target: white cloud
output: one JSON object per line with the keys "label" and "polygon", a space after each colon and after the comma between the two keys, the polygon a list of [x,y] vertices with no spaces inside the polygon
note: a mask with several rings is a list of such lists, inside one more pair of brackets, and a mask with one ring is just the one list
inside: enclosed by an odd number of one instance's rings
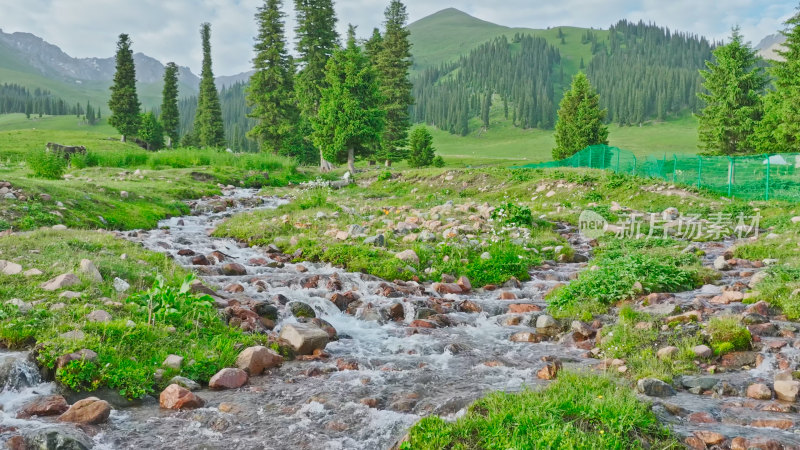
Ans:
{"label": "white cloud", "polygon": [[[200,59],[199,24],[206,21],[212,23],[212,51],[215,73],[221,76],[248,70],[252,56],[253,37],[256,32],[254,15],[262,0],[28,0],[0,0],[0,28],[7,32],[18,31],[31,32],[58,46],[71,55],[81,57],[107,57],[113,55],[117,35],[122,32],[130,34],[134,44],[134,51],[145,53],[164,62],[174,61],[199,73]],[[605,28],[623,18],[652,22],[678,30],[703,35],[716,41],[729,36],[731,26],[739,24],[746,38],[754,43],[782,28],[782,22],[794,13],[797,0],[674,0],[666,2],[662,0],[608,0],[604,1],[562,0],[555,2],[535,2],[528,0],[508,0],[499,4],[475,0],[463,0],[444,3],[421,0],[406,0],[412,22],[441,9],[452,6],[485,20],[513,27],[541,28],[564,25]],[[374,27],[382,25],[383,11],[389,0],[339,0],[336,4],[340,32],[344,33],[348,23],[357,24],[360,36],[367,36]],[[293,46],[293,0],[285,1],[287,15],[287,33]]]}

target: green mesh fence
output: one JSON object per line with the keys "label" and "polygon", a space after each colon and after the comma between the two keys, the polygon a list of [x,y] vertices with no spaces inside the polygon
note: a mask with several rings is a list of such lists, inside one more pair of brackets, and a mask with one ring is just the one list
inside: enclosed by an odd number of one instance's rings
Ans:
{"label": "green mesh fence", "polygon": [[763,200],[778,199],[793,201],[800,201],[800,153],[790,153],[731,157],[721,156],[671,155],[659,159],[654,157],[638,158],[631,152],[614,147],[599,145],[588,147],[567,159],[523,166],[518,168],[541,168],[580,167],[610,170],[619,173],[660,179],[677,184],[688,185],[710,190],[732,198],[755,199]]}

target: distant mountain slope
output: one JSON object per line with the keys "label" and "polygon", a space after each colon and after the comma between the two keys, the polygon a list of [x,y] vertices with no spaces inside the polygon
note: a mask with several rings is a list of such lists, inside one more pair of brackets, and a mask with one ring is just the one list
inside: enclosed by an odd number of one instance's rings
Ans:
{"label": "distant mountain slope", "polygon": [[760,43],[755,46],[755,49],[758,50],[759,55],[765,59],[772,60],[783,60],[777,52],[782,47],[786,40],[786,38],[782,33],[777,33],[765,37]]}

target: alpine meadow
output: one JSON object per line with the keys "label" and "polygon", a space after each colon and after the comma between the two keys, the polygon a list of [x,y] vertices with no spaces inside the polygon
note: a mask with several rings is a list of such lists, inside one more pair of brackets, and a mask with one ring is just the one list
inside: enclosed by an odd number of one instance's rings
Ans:
{"label": "alpine meadow", "polygon": [[3,8],[0,33],[0,448],[80,450],[91,449],[794,449],[800,447],[800,7],[790,0],[726,2],[527,2],[434,4],[417,0],[247,0],[76,3],[35,0]]}

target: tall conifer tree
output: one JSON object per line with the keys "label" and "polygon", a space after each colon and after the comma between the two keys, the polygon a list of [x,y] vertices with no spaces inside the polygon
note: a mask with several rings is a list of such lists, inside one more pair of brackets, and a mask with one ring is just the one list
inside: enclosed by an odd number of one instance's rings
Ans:
{"label": "tall conifer tree", "polygon": [[164,84],[162,98],[160,121],[163,127],[164,134],[168,137],[170,148],[179,138],[179,129],[180,121],[178,105],[178,66],[173,62],[169,62],[166,67],[164,78]]}
{"label": "tall conifer tree", "polygon": [[555,131],[556,148],[552,151],[553,158],[557,160],[566,158],[591,145],[608,144],[608,127],[603,123],[607,111],[599,107],[599,96],[592,87],[587,77],[582,71],[573,77],[571,89],[565,93],[560,105]]}
{"label": "tall conifer tree", "polygon": [[255,46],[254,72],[250,79],[247,95],[248,103],[253,107],[249,116],[257,119],[258,123],[248,134],[251,138],[256,139],[263,149],[278,154],[285,146],[287,141],[294,133],[298,115],[295,105],[293,79],[294,72],[293,63],[287,52],[284,31],[282,4],[281,0],[266,0],[265,5],[259,8],[256,16],[259,28]]}
{"label": "tall conifer tree", "polygon": [[318,114],[312,121],[314,130],[313,135],[314,144],[321,149],[324,159],[341,164],[346,162],[351,173],[355,172],[355,157],[370,158],[379,146],[384,127],[385,112],[381,108],[381,99],[376,72],[356,42],[354,28],[350,26],[346,47],[335,52],[327,65],[326,76],[326,87],[322,92]]}
{"label": "tall conifer tree", "polygon": [[409,41],[410,33],[406,27],[408,16],[405,5],[400,0],[392,0],[385,11],[385,31],[382,42],[382,47],[377,59],[377,64],[383,101],[382,106],[386,113],[386,125],[383,138],[383,147],[380,155],[388,167],[393,162],[405,159],[408,134],[410,126],[409,109],[413,103],[412,90],[413,86],[409,79],[409,70],[412,64],[411,59],[411,45]]}
{"label": "tall conifer tree", "polygon": [[193,131],[201,147],[221,147],[225,145],[224,128],[221,107],[218,92],[216,88],[212,68],[210,37],[210,23],[202,23],[201,28],[201,33],[203,56],[200,85],[198,97],[198,104]]}
{"label": "tall conifer tree", "polygon": [[115,127],[121,134],[121,141],[125,142],[127,136],[135,136],[138,131],[140,123],[140,105],[136,89],[135,68],[131,47],[131,42],[127,34],[120,34],[117,45],[116,60],[116,70],[111,88],[111,96],[108,104],[111,111],[111,115],[108,120],[109,124]]}
{"label": "tall conifer tree", "polygon": [[[296,49],[298,57],[297,61],[300,69],[295,79],[295,90],[298,104],[301,114],[299,130],[302,135],[311,135],[311,121],[316,117],[320,104],[321,92],[326,86],[325,66],[337,48],[339,37],[335,29],[337,21],[332,0],[295,0],[295,7],[297,26],[295,30],[297,40]],[[329,162],[325,160],[320,149],[320,168],[324,171],[330,170],[332,166]]]}

